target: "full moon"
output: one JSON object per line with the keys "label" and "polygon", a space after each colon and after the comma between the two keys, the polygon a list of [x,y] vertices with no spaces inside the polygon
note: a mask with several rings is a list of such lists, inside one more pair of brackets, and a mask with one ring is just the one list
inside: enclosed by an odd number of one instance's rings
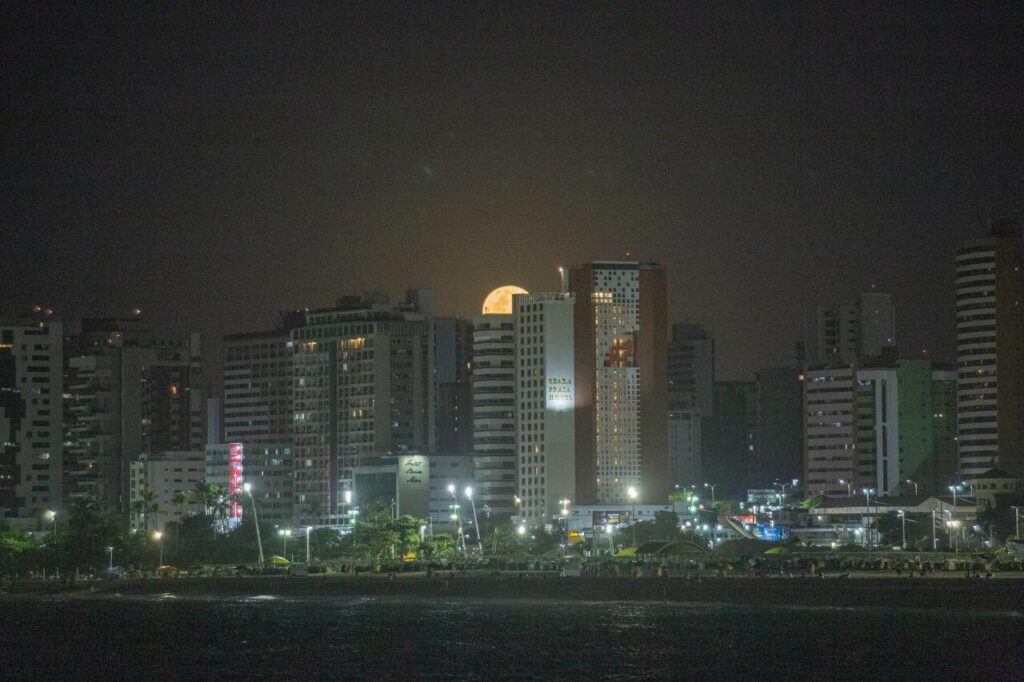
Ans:
{"label": "full moon", "polygon": [[516,294],[528,294],[528,291],[520,287],[512,285],[505,285],[497,288],[490,292],[483,303],[482,314],[512,314],[512,296]]}

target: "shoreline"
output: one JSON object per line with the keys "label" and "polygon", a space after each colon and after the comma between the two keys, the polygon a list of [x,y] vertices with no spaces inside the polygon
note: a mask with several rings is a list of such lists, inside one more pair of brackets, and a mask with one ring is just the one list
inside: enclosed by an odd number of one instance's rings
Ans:
{"label": "shoreline", "polygon": [[70,589],[44,585],[23,585],[4,596],[25,597],[67,594],[126,596],[169,594],[185,596],[245,597],[258,595],[304,597],[355,597],[386,596],[425,599],[446,599],[457,598],[509,600],[607,601],[715,603],[752,606],[890,607],[1024,612],[1024,578],[970,579],[959,577],[925,578],[916,577],[784,578],[710,577],[697,579],[669,578],[518,576],[446,576],[403,575],[392,580],[385,576],[240,577],[236,578],[158,578],[99,583],[81,583]]}

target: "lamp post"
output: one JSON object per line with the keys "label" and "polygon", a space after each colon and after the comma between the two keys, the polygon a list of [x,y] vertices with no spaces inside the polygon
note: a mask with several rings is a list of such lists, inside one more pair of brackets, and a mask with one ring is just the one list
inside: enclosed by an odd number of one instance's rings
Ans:
{"label": "lamp post", "polygon": [[631,523],[633,547],[637,548],[636,533],[636,500],[638,495],[637,488],[630,486],[627,491],[628,496],[632,503],[631,518]]}
{"label": "lamp post", "polygon": [[568,506],[570,503],[570,499],[563,499],[559,501],[562,506],[561,512],[565,533],[565,541],[566,549],[568,549],[569,541],[568,514]]}
{"label": "lamp post", "polygon": [[254,522],[256,529],[256,533],[258,544],[259,562],[261,567],[264,565],[264,557],[257,512],[255,500],[252,491],[252,484],[247,482],[243,486],[243,490],[249,495],[252,505]]}
{"label": "lamp post", "polygon": [[154,531],[152,535],[153,539],[159,543],[159,557],[158,568],[163,565],[163,544],[162,540],[163,534],[161,531]]}
{"label": "lamp post", "polygon": [[906,550],[906,515],[904,509],[900,509],[896,512],[901,519],[902,523],[902,544],[901,546],[904,551]]}
{"label": "lamp post", "polygon": [[703,486],[710,489],[712,496],[712,504],[714,504],[716,500],[715,499],[715,484],[704,482]]}
{"label": "lamp post", "polygon": [[310,535],[312,530],[312,526],[308,526],[305,528],[306,544],[306,561],[307,567],[310,563]]}
{"label": "lamp post", "polygon": [[937,550],[936,523],[936,519],[935,516],[936,510],[932,508],[931,513],[932,541],[932,548],[933,552]]}
{"label": "lamp post", "polygon": [[113,553],[114,547],[112,546],[108,546],[107,549],[109,553],[109,560],[108,569],[112,571],[113,565]]}
{"label": "lamp post", "polygon": [[483,547],[481,542],[481,538],[477,514],[475,506],[475,501],[473,497],[473,490],[471,486],[467,486],[464,491],[465,495],[470,500],[473,516],[476,538],[481,556],[483,553]]}
{"label": "lamp post", "polygon": [[904,483],[915,486],[914,487],[914,494],[916,497],[919,493],[919,487],[917,482],[913,480],[909,479],[907,479]]}
{"label": "lamp post", "polygon": [[56,523],[57,512],[53,510],[48,510],[46,513],[46,518],[52,522],[52,532],[55,537],[56,534],[57,521]]}
{"label": "lamp post", "polygon": [[283,543],[282,556],[287,559],[287,540],[291,535],[291,529],[280,529],[277,534],[282,537]]}
{"label": "lamp post", "polygon": [[852,482],[844,479],[839,479],[839,484],[847,486],[848,496],[853,496],[852,489]]}
{"label": "lamp post", "polygon": [[1020,529],[1020,506],[1011,506],[1015,513],[1015,539],[1019,542],[1021,538]]}
{"label": "lamp post", "polygon": [[[863,492],[866,498],[866,514],[868,517],[868,521],[870,524],[870,517],[871,513],[870,506],[870,497],[873,492],[875,492],[873,488],[864,488]],[[871,547],[871,535],[869,531],[866,537],[868,546]]]}
{"label": "lamp post", "polygon": [[456,487],[453,483],[449,483],[447,489],[450,494],[452,501],[450,518],[455,524],[458,535],[456,539],[456,549],[461,541],[464,554],[466,549],[465,544],[465,540],[461,522],[460,506],[457,502],[456,491]]}

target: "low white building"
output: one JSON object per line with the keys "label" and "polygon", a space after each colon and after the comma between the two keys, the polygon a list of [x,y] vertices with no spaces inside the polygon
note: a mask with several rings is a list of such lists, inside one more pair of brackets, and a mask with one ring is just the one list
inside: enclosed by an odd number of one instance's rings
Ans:
{"label": "low white building", "polygon": [[[129,507],[131,511],[131,527],[138,530],[162,530],[168,522],[177,522],[189,515],[203,512],[202,506],[197,504],[177,504],[176,493],[188,495],[205,476],[205,456],[203,452],[187,451],[170,451],[150,455],[144,454],[130,464]],[[140,513],[136,510],[138,502],[145,500],[147,492],[152,495],[151,501],[154,506],[149,512]]]}

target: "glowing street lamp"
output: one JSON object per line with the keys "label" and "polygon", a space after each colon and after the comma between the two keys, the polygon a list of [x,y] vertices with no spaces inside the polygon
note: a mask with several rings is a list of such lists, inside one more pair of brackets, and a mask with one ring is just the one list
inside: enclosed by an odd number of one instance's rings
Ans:
{"label": "glowing street lamp", "polygon": [[163,533],[160,531],[154,531],[152,534],[153,539],[159,543],[159,560],[158,567],[163,565],[163,541],[162,543]]}
{"label": "glowing street lamp", "polygon": [[704,482],[703,486],[710,489],[712,496],[712,504],[715,504],[715,486],[716,484]]}
{"label": "glowing street lamp", "polygon": [[278,529],[278,535],[282,537],[283,543],[282,556],[287,559],[287,539],[291,536],[292,532],[290,529]]}
{"label": "glowing street lamp", "polygon": [[45,514],[46,518],[52,522],[53,526],[52,531],[55,536],[56,532],[56,522],[57,512],[53,510],[48,510]]}
{"label": "glowing street lamp", "polygon": [[853,496],[852,489],[852,482],[844,479],[838,479],[839,484],[847,486],[848,496]]}
{"label": "glowing street lamp", "polygon": [[[865,488],[861,491],[865,494],[866,502],[866,513],[870,518],[870,496],[876,491],[872,488]],[[870,547],[870,535],[868,535],[868,541],[867,543]]]}
{"label": "glowing street lamp", "polygon": [[917,482],[913,480],[909,479],[908,479],[904,482],[909,485],[913,485],[914,489],[915,492],[914,493],[916,497],[919,493],[919,486]]}
{"label": "glowing street lamp", "polygon": [[108,546],[107,549],[109,553],[109,562],[108,569],[112,571],[113,567],[113,553],[114,547],[112,546]]}

